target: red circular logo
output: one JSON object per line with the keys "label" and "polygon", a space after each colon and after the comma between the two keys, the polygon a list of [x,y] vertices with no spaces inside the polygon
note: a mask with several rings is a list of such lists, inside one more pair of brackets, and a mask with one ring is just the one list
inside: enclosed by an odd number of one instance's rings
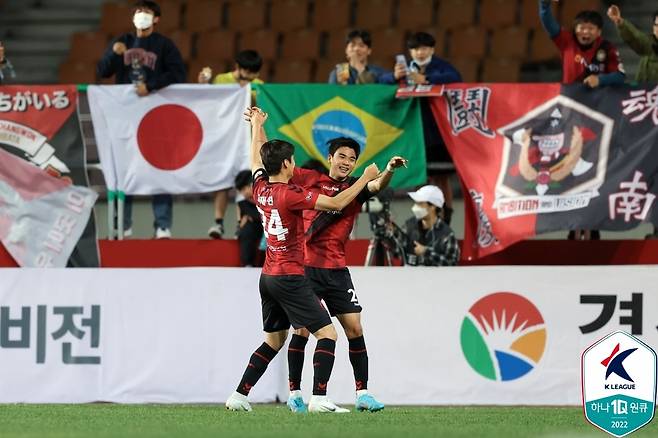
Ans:
{"label": "red circular logo", "polygon": [[200,121],[193,111],[183,106],[174,104],[165,104],[152,109],[142,118],[137,131],[137,142],[142,155],[151,165],[162,170],[177,170],[190,163],[200,149],[203,137],[203,130]]}

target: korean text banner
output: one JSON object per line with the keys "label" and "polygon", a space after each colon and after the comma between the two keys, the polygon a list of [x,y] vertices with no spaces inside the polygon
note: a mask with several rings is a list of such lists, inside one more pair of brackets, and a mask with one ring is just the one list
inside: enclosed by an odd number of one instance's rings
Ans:
{"label": "korean text banner", "polygon": [[[46,176],[50,175],[78,187],[85,188],[89,186],[86,168],[86,155],[82,137],[78,115],[78,93],[75,86],[56,85],[58,86],[0,86],[0,149],[16,156],[39,169]],[[88,215],[83,227],[83,232],[68,261],[68,266],[83,267],[99,267],[99,256],[94,215]],[[17,190],[32,190],[36,187],[13,187]],[[55,240],[62,242],[60,230]]]}
{"label": "korean text banner", "polygon": [[328,152],[327,141],[337,137],[349,137],[355,139],[361,147],[361,153],[357,162],[356,175],[360,174],[364,165],[374,162],[382,169],[392,156],[399,155],[409,159],[409,168],[399,170],[392,179],[391,187],[412,187],[426,182],[426,161],[419,103],[416,99],[395,99],[396,86],[364,85],[349,87],[336,85],[314,84],[276,85],[266,84],[257,86],[257,102],[269,115],[265,128],[269,139],[283,139],[295,145],[295,159],[297,165],[302,165],[312,158],[326,164]]}
{"label": "korean text banner", "polygon": [[590,90],[581,85],[565,86],[554,84],[459,84],[447,86],[445,96],[432,100],[432,110],[467,192],[464,258],[475,258],[496,252],[518,241],[544,232],[572,229],[627,230],[644,221],[656,222],[658,215],[655,209],[658,135],[658,90],[624,87],[614,87]]}

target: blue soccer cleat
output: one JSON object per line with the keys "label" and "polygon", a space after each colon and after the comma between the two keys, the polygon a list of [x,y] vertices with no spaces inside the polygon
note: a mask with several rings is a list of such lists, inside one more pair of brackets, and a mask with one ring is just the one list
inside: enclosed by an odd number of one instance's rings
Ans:
{"label": "blue soccer cleat", "polygon": [[384,404],[376,400],[371,394],[365,392],[360,394],[357,393],[357,397],[355,407],[357,411],[377,412],[383,410],[385,406]]}
{"label": "blue soccer cleat", "polygon": [[292,391],[289,396],[287,403],[287,405],[292,412],[297,413],[307,413],[308,409],[304,403],[301,393],[301,391]]}

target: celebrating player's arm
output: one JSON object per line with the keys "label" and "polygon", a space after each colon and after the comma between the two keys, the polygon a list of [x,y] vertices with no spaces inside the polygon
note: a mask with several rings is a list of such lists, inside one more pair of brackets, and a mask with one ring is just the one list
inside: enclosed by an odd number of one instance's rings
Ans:
{"label": "celebrating player's arm", "polygon": [[373,195],[378,193],[389,185],[395,171],[395,169],[402,167],[406,167],[408,162],[405,158],[398,156],[393,156],[389,161],[385,169],[375,180],[371,181],[367,184],[368,191]]}
{"label": "celebrating player's arm", "polygon": [[252,133],[252,138],[250,150],[251,154],[251,167],[252,173],[259,169],[263,168],[263,164],[260,153],[261,148],[264,143],[267,142],[267,137],[264,130],[264,125],[269,115],[257,107],[253,107],[246,110],[244,114],[246,120],[251,123]]}
{"label": "celebrating player's arm", "polygon": [[352,202],[367,185],[379,176],[379,170],[374,162],[368,166],[366,168],[361,176],[352,186],[332,197],[320,194],[315,205],[315,210],[330,211],[339,211],[343,209]]}

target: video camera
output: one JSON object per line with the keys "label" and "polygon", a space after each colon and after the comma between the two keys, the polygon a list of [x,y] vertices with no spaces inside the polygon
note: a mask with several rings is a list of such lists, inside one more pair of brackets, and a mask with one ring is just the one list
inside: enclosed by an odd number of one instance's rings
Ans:
{"label": "video camera", "polygon": [[383,190],[367,202],[363,204],[362,212],[368,213],[370,222],[370,227],[374,235],[370,245],[366,261],[366,265],[391,265],[392,258],[399,258],[403,265],[405,260],[404,247],[406,236],[400,227],[392,220],[390,207],[394,192],[390,187]]}

